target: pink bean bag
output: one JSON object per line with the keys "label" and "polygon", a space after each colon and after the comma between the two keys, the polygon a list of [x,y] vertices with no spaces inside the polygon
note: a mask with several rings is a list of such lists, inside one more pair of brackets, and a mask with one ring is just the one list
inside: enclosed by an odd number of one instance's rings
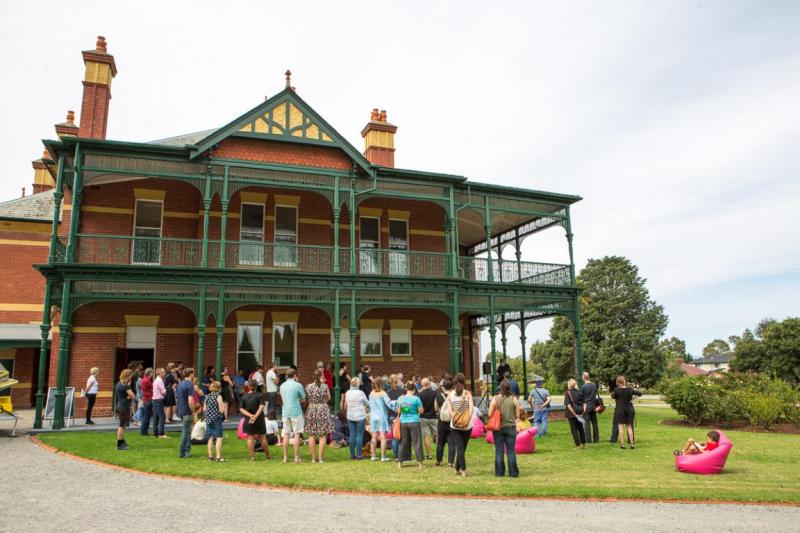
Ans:
{"label": "pink bean bag", "polygon": [[720,436],[718,447],[710,452],[698,454],[687,455],[683,455],[675,457],[676,468],[681,472],[705,475],[714,474],[719,474],[722,472],[729,454],[732,448],[732,443],[722,431],[717,430]]}
{"label": "pink bean bag", "polygon": [[471,434],[471,438],[479,438],[483,437],[486,432],[485,430],[485,426],[480,418],[476,418],[473,423]]}
{"label": "pink bean bag", "polygon": [[[529,454],[535,451],[535,437],[537,430],[534,426],[517,433],[515,444],[515,452],[518,454]],[[493,432],[487,432],[486,437],[487,443],[494,444]]]}
{"label": "pink bean bag", "polygon": [[240,439],[247,439],[247,435],[244,431],[245,418],[243,415],[240,419],[237,429],[237,437]]}

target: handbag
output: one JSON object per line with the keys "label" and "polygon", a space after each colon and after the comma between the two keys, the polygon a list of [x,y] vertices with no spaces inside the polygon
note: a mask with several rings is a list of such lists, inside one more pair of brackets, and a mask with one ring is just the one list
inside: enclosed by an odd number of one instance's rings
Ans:
{"label": "handbag", "polygon": [[393,420],[392,425],[392,433],[393,439],[398,440],[401,438],[401,425],[399,416]]}
{"label": "handbag", "polygon": [[606,408],[603,399],[599,396],[598,392],[596,399],[596,405],[594,411],[598,414],[602,414],[605,410]]}
{"label": "handbag", "polygon": [[467,410],[468,404],[467,398],[465,394],[457,411],[452,415],[451,424],[454,429],[465,430],[469,428],[472,413]]}
{"label": "handbag", "polygon": [[501,419],[501,415],[499,407],[497,404],[500,401],[498,400],[495,406],[495,409],[486,424],[485,427],[487,431],[498,431],[500,428]]}

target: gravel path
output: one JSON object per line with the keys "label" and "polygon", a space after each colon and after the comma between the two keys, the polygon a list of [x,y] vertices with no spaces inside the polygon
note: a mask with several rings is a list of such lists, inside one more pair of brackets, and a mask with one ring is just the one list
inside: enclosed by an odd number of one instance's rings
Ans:
{"label": "gravel path", "polygon": [[800,531],[800,507],[603,502],[582,502],[519,500],[496,500],[338,495],[252,488],[165,478],[124,472],[86,463],[46,451],[30,441],[23,428],[18,439],[7,438],[8,432],[0,430],[0,457],[4,463],[5,493],[1,509],[0,531],[85,531],[145,532],[152,531],[326,531],[383,529],[415,532],[447,529],[461,532],[474,531],[509,530],[516,525],[540,531],[708,531]]}

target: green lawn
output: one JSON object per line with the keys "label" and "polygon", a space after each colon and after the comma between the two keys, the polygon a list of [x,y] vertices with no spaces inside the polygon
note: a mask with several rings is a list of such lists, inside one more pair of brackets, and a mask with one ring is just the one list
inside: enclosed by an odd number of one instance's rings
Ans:
{"label": "green lawn", "polygon": [[308,448],[300,448],[306,462],[300,465],[281,463],[279,447],[273,447],[273,461],[246,462],[246,444],[227,431],[223,451],[230,463],[207,462],[204,448],[194,447],[190,459],[178,460],[178,433],[168,440],[141,437],[134,431],[128,432],[129,452],[116,452],[114,433],[50,433],[39,436],[42,441],[63,451],[108,463],[141,470],[181,476],[313,489],[379,492],[523,496],[715,500],[771,502],[800,502],[800,462],[798,458],[800,436],[730,431],[729,435],[734,444],[725,472],[719,476],[698,476],[679,473],[674,469],[672,450],[680,446],[687,437],[703,438],[706,431],[658,424],[661,419],[676,416],[670,409],[640,408],[637,414],[638,432],[637,450],[623,450],[607,442],[610,420],[608,412],[600,417],[603,441],[584,450],[574,450],[566,422],[551,423],[547,437],[538,440],[535,454],[518,456],[521,478],[495,478],[493,474],[493,446],[473,438],[467,451],[467,462],[471,477],[466,479],[454,476],[452,469],[431,466],[421,471],[409,464],[400,471],[393,462],[350,461],[347,449],[328,450],[325,465],[310,464]]}

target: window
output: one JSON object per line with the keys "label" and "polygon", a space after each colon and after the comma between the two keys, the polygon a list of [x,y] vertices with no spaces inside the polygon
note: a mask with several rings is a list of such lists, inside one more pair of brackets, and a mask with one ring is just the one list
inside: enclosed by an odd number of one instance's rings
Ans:
{"label": "window", "polygon": [[389,261],[389,269],[391,275],[408,275],[408,222],[405,220],[393,220],[389,219],[389,246],[390,250]]}
{"label": "window", "polygon": [[263,363],[262,350],[262,325],[259,323],[239,323],[237,335],[237,369],[244,369],[246,377],[251,371],[255,371],[257,367]]}
{"label": "window", "polygon": [[[341,328],[340,331],[340,338],[339,342],[340,350],[340,357],[350,357],[350,346],[351,342],[350,337],[350,333],[349,329]],[[334,340],[333,331],[331,331],[331,355],[334,356]]]}
{"label": "window", "polygon": [[380,245],[379,234],[379,218],[360,217],[359,272],[370,274],[376,274],[380,273],[379,253],[378,249]]}
{"label": "window", "polygon": [[382,331],[379,329],[362,329],[360,333],[361,345],[361,353],[362,357],[375,356],[382,356]]}
{"label": "window", "polygon": [[163,202],[156,200],[137,200],[135,205],[134,226],[134,239],[132,253],[132,263],[158,265],[160,261],[160,241],[162,226],[162,218]]}
{"label": "window", "polygon": [[275,206],[275,226],[274,241],[275,245],[274,260],[274,265],[282,267],[297,267],[297,208],[289,206]]}
{"label": "window", "polygon": [[292,323],[273,323],[273,348],[274,360],[279,367],[288,367],[296,363],[296,324]]}
{"label": "window", "polygon": [[264,265],[264,206],[260,204],[242,203],[240,219],[241,220],[240,229],[239,263],[243,265]]}
{"label": "window", "polygon": [[390,334],[390,338],[391,356],[411,356],[411,329],[396,329],[392,328]]}

